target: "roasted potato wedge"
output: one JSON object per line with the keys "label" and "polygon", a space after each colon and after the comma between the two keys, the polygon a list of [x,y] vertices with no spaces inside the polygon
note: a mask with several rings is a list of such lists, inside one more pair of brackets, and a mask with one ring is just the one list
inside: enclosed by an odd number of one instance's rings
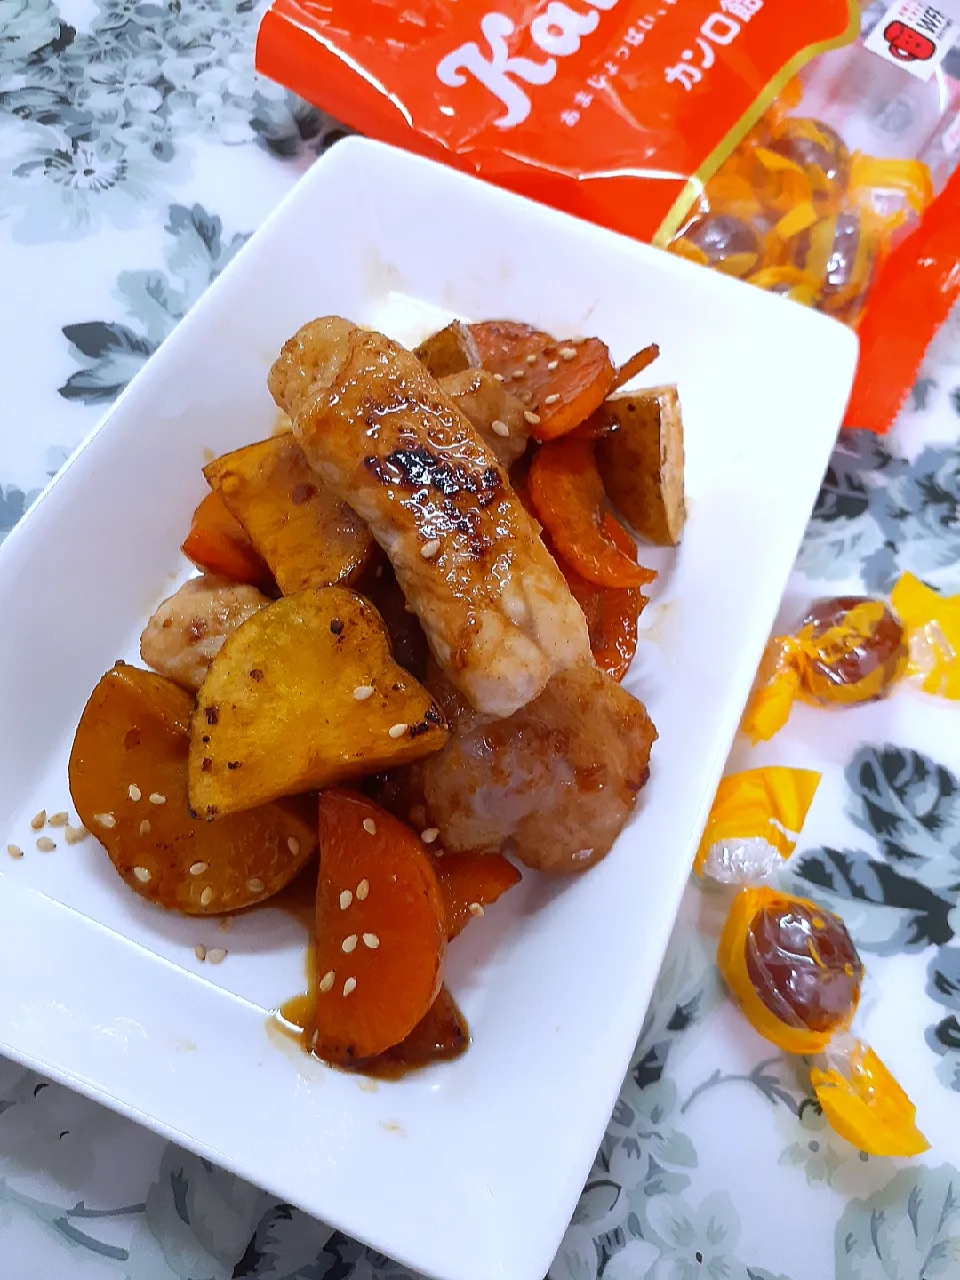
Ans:
{"label": "roasted potato wedge", "polygon": [[441,388],[470,422],[505,468],[509,468],[525,451],[529,437],[529,428],[524,417],[525,406],[486,370],[472,369],[444,377],[439,380]]}
{"label": "roasted potato wedge", "polygon": [[604,409],[613,430],[599,439],[596,450],[597,463],[609,498],[638,534],[655,545],[678,545],[685,521],[684,486],[684,446],[681,410],[676,387],[662,386],[610,398],[605,403]]}
{"label": "roasted potato wedge", "polygon": [[415,349],[414,353],[432,376],[438,379],[469,369],[482,366],[476,343],[468,327],[460,321],[454,321],[443,329],[433,334]]}
{"label": "roasted potato wedge", "polygon": [[364,522],[347,506],[334,496],[309,466],[301,448],[292,434],[280,434],[215,459],[204,468],[204,475],[229,511],[243,526],[260,555],[269,566],[283,594],[344,582],[353,583],[375,556],[375,543]]}
{"label": "roasted potato wedge", "polygon": [[317,849],[317,804],[311,797],[276,802],[209,824],[194,819],[188,809],[187,768],[189,721],[195,700],[188,693],[161,676],[119,663],[100,680],[86,705],[76,733],[69,764],[69,788],[81,821],[100,841],[123,880],[141,896],[161,906],[192,915],[213,915],[248,907],[271,897],[292,880]]}
{"label": "roasted potato wedge", "polygon": [[301,793],[413,761],[442,748],[448,735],[444,720],[430,695],[392,658],[387,634],[379,615],[364,598],[344,588],[326,588],[286,597],[260,611],[229,637],[209,667],[191,723],[189,791],[193,811],[208,819],[250,808],[278,797]]}

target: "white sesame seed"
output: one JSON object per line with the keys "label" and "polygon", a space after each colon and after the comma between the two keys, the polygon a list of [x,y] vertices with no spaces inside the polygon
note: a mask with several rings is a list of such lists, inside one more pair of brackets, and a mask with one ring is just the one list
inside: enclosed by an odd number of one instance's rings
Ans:
{"label": "white sesame seed", "polygon": [[515,380],[522,380],[525,376],[525,369],[518,369],[513,372],[512,377]]}
{"label": "white sesame seed", "polygon": [[262,879],[255,877],[251,877],[246,882],[246,886],[249,892],[256,894],[263,893],[265,886],[264,882]]}
{"label": "white sesame seed", "polygon": [[6,847],[8,855],[15,859],[19,859],[23,857],[23,850],[18,846],[14,844],[8,844]]}
{"label": "white sesame seed", "polygon": [[558,354],[564,361],[569,362],[576,358],[577,352],[574,347],[567,346],[559,349]]}
{"label": "white sesame seed", "polygon": [[359,901],[363,901],[367,898],[369,891],[369,881],[364,877],[359,883],[356,890],[356,899]]}
{"label": "white sesame seed", "polygon": [[166,797],[159,793],[152,793],[149,797],[150,803],[156,805],[162,805],[166,803]]}
{"label": "white sesame seed", "polygon": [[532,365],[536,363],[537,359],[537,355],[533,353],[526,355],[525,361],[528,365]]}
{"label": "white sesame seed", "polygon": [[470,914],[476,917],[480,917],[484,915],[484,908],[479,902],[471,902],[468,907]]}
{"label": "white sesame seed", "polygon": [[94,814],[94,820],[101,826],[108,829],[113,829],[116,825],[116,818],[112,812],[106,812],[104,813]]}
{"label": "white sesame seed", "polygon": [[194,949],[196,957],[200,962],[205,961],[207,953],[205,945],[199,942]]}
{"label": "white sesame seed", "polygon": [[142,836],[149,834],[151,830],[151,825],[150,821],[145,819],[140,822],[139,827],[139,834]]}
{"label": "white sesame seed", "polygon": [[48,837],[40,837],[36,842],[37,849],[41,852],[51,852],[55,850],[57,846],[53,840]]}
{"label": "white sesame seed", "polygon": [[505,380],[504,375],[497,373],[493,373],[493,379],[499,383],[503,383]]}
{"label": "white sesame seed", "polygon": [[423,544],[420,549],[420,554],[422,558],[428,560],[434,558],[440,550],[441,544],[439,539],[434,538]]}
{"label": "white sesame seed", "polygon": [[355,978],[351,976],[346,979],[343,988],[343,996],[348,996],[356,989],[357,983]]}
{"label": "white sesame seed", "polygon": [[371,835],[375,835],[377,830],[376,824],[374,820],[369,818],[363,820],[362,824],[364,831]]}
{"label": "white sesame seed", "polygon": [[350,906],[353,900],[353,893],[349,890],[343,890],[339,896],[339,904],[341,910],[347,910]]}
{"label": "white sesame seed", "polygon": [[320,980],[318,985],[321,992],[326,993],[331,990],[335,980],[335,970],[328,970]]}
{"label": "white sesame seed", "polygon": [[200,896],[200,904],[205,907],[210,905],[212,903],[214,896],[214,892],[211,886],[206,886],[203,890]]}
{"label": "white sesame seed", "polygon": [[556,370],[559,364],[559,360],[555,359],[547,363],[547,369],[552,372]]}
{"label": "white sesame seed", "polygon": [[204,861],[197,861],[189,867],[189,874],[192,876],[199,876],[208,870],[208,863]]}
{"label": "white sesame seed", "polygon": [[582,336],[578,336],[569,340],[572,346],[577,347],[582,345],[586,343],[587,339]]}
{"label": "white sesame seed", "polygon": [[69,819],[69,814],[65,811],[60,811],[48,817],[48,823],[51,827],[60,828],[65,828]]}
{"label": "white sesame seed", "polygon": [[207,962],[215,965],[221,963],[226,957],[228,953],[226,949],[220,948],[213,948],[207,951]]}
{"label": "white sesame seed", "polygon": [[380,944],[379,936],[374,933],[370,932],[365,932],[362,936],[363,944],[369,949],[377,949]]}
{"label": "white sesame seed", "polygon": [[544,399],[544,403],[549,406],[558,402],[560,398],[559,394],[549,394]]}
{"label": "white sesame seed", "polygon": [[351,934],[344,938],[341,945],[341,948],[344,953],[350,953],[354,951],[357,945],[358,938],[357,934]]}
{"label": "white sesame seed", "polygon": [[142,793],[139,787],[135,784],[130,784],[128,787],[128,795],[131,800],[135,802],[141,801]]}
{"label": "white sesame seed", "polygon": [[300,842],[296,837],[290,836],[287,840],[287,845],[290,852],[295,856],[299,853],[300,847]]}
{"label": "white sesame seed", "polygon": [[439,828],[435,827],[431,827],[424,829],[421,833],[421,839],[424,844],[432,844],[437,838],[439,834]]}
{"label": "white sesame seed", "polygon": [[407,731],[408,727],[407,723],[400,722],[390,727],[387,734],[393,739],[399,739]]}
{"label": "white sesame seed", "polygon": [[503,420],[495,419],[491,424],[491,428],[494,433],[501,438],[505,438],[509,436],[509,426]]}
{"label": "white sesame seed", "polygon": [[75,827],[68,824],[64,833],[68,845],[73,845],[86,839],[89,833],[82,825]]}
{"label": "white sesame seed", "polygon": [[365,701],[374,695],[374,687],[371,685],[359,685],[354,690],[354,699],[358,701]]}
{"label": "white sesame seed", "polygon": [[219,927],[221,931],[226,932],[232,927],[233,921],[232,916],[224,916],[219,922]]}
{"label": "white sesame seed", "polygon": [[31,820],[30,825],[33,830],[41,830],[44,826],[46,822],[46,811],[41,809]]}
{"label": "white sesame seed", "polygon": [[526,422],[531,425],[538,425],[540,422],[540,416],[536,413],[527,409],[523,415]]}
{"label": "white sesame seed", "polygon": [[133,873],[135,877],[140,883],[145,884],[149,883],[151,879],[151,873],[147,868],[140,866],[135,866],[133,869]]}

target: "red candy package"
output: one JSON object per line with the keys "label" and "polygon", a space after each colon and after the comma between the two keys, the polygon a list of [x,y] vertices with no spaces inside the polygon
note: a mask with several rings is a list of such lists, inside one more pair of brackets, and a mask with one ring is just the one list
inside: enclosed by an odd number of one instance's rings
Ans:
{"label": "red candy package", "polygon": [[[640,239],[858,325],[874,281],[949,177],[957,136],[960,0],[861,5],[850,0],[616,0],[417,0],[399,7],[390,0],[274,0],[261,25],[256,56],[258,68],[361,132],[430,157],[542,202]],[[936,252],[960,257],[960,225],[941,216]],[[911,317],[911,343],[931,337],[942,305]],[[872,406],[855,424],[885,430],[887,413]]]}

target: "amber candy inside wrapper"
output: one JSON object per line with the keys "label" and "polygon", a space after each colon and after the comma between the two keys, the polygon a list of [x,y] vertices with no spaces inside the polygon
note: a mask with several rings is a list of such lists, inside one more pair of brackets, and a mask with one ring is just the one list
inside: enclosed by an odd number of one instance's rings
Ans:
{"label": "amber candy inside wrapper", "polygon": [[734,997],[755,1030],[785,1051],[804,1054],[820,1052],[834,1035],[848,1027],[859,1001],[863,969],[857,950],[841,919],[810,901],[761,886],[741,890],[733,904],[718,945],[718,965]]}
{"label": "amber candy inside wrapper", "polygon": [[710,212],[698,215],[687,225],[679,239],[671,246],[675,253],[738,278],[743,278],[755,271],[760,263],[762,248],[759,233],[743,218],[725,212]]}
{"label": "amber candy inside wrapper", "polygon": [[820,218],[788,239],[785,248],[786,262],[818,282],[818,308],[850,324],[855,320],[863,306],[872,276],[877,254],[877,240],[860,214],[846,209]]}
{"label": "amber candy inside wrapper", "polygon": [[900,620],[884,602],[865,597],[843,596],[818,601],[804,619],[797,637],[803,652],[800,682],[804,694],[815,701],[829,705],[863,703],[881,698],[904,673],[908,658],[906,634]]}
{"label": "amber candy inside wrapper", "polygon": [[771,136],[765,145],[769,151],[792,163],[804,172],[810,182],[814,201],[819,206],[831,207],[838,203],[846,189],[851,167],[851,154],[838,133],[826,124],[806,117],[788,116],[775,124]]}

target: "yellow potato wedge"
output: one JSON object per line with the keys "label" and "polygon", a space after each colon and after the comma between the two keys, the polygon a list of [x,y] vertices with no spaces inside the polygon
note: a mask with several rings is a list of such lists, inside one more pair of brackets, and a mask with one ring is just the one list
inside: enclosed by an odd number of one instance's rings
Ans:
{"label": "yellow potato wedge", "polygon": [[475,341],[468,327],[459,321],[454,321],[443,329],[433,334],[415,349],[414,353],[431,375],[437,379],[472,368],[479,368],[482,364]]}
{"label": "yellow potato wedge", "polygon": [[283,594],[355,580],[375,556],[376,546],[364,522],[347,506],[338,500],[312,471],[296,439],[287,432],[215,459],[204,468],[205,477],[233,516],[242,524],[258,552],[269,566]]}
{"label": "yellow potato wedge", "polygon": [[529,427],[524,417],[525,405],[489,372],[481,369],[470,369],[438,379],[441,389],[461,411],[502,464],[508,468],[525,452],[529,437]]}
{"label": "yellow potato wedge", "polygon": [[681,410],[676,388],[670,385],[612,397],[605,402],[603,410],[613,430],[599,439],[596,450],[597,461],[609,499],[641,537],[656,545],[678,545],[685,521],[684,486],[684,446]]}
{"label": "yellow potato wedge", "polygon": [[188,777],[191,809],[202,818],[213,819],[287,796],[409,763],[442,748],[448,734],[444,719],[430,695],[392,658],[386,629],[375,609],[357,593],[336,586],[285,597],[257,613],[229,637],[213,661],[201,689],[191,724]]}
{"label": "yellow potato wedge", "polygon": [[100,841],[118,873],[132,890],[160,906],[192,915],[209,915],[238,910],[268,899],[287,885],[313,856],[318,840],[316,798],[306,797],[271,803],[208,825],[192,816],[188,808],[187,769],[190,718],[195,699],[167,678],[119,663],[101,678],[87,703],[76,732],[69,763],[69,789],[81,821]]}

